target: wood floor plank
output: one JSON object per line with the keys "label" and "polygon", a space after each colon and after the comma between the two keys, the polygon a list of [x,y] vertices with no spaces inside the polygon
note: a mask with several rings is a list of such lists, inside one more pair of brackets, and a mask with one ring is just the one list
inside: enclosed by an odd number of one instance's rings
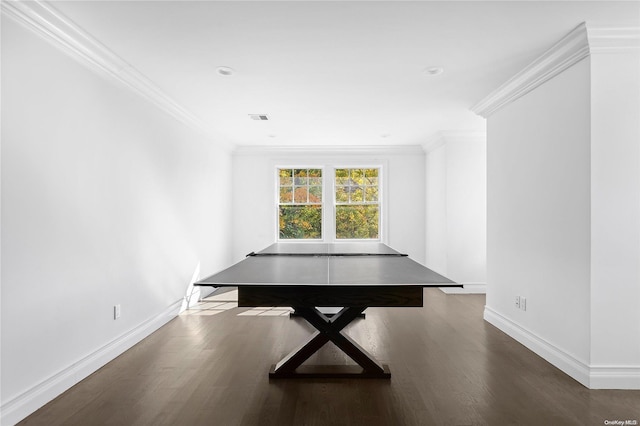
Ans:
{"label": "wood floor plank", "polygon": [[[435,289],[425,289],[424,308],[369,308],[365,320],[356,320],[343,330],[381,362],[390,364],[392,380],[320,379],[269,380],[267,374],[270,367],[314,330],[300,318],[284,316],[239,316],[248,308],[234,308],[212,315],[182,315],[24,420],[20,425],[247,425],[510,425],[603,425],[605,419],[640,419],[640,391],[589,390],[483,320],[482,316],[485,299],[483,295],[446,295]],[[329,343],[310,358],[308,364],[352,364],[351,359]]]}

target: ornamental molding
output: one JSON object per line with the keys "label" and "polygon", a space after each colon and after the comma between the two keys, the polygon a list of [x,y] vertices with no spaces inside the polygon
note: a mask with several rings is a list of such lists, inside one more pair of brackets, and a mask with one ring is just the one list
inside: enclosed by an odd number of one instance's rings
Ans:
{"label": "ornamental molding", "polygon": [[276,146],[248,145],[237,145],[233,151],[233,156],[274,155],[288,155],[309,154],[329,156],[351,156],[362,157],[363,155],[372,156],[397,155],[423,155],[424,153],[420,145],[334,145],[320,146],[316,145],[308,146],[288,146],[284,145]]}
{"label": "ornamental molding", "polygon": [[132,91],[141,96],[197,132],[208,137],[212,136],[206,125],[198,118],[185,108],[179,104],[148,78],[90,34],[84,30],[50,4],[41,0],[27,1],[5,1],[0,1],[2,13],[16,21],[48,42],[99,74],[116,80]]}
{"label": "ornamental molding", "polygon": [[450,130],[448,131],[439,131],[435,133],[430,137],[421,145],[424,152],[428,154],[449,143],[463,142],[486,143],[486,132],[482,131],[460,131]]}
{"label": "ornamental molding", "polygon": [[587,31],[588,43],[591,54],[606,53],[625,53],[640,50],[640,27],[594,27],[588,26]]}
{"label": "ornamental molding", "polygon": [[530,64],[478,103],[470,108],[473,112],[486,118],[505,106],[533,90],[570,67],[593,54],[634,52],[640,49],[640,27],[591,27],[584,21]]}

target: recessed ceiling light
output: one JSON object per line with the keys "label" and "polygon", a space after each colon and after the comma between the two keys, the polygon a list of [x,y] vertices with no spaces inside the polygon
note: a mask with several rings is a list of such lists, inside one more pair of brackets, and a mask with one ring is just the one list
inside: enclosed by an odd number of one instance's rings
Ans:
{"label": "recessed ceiling light", "polygon": [[234,74],[235,72],[235,70],[229,67],[225,66],[221,66],[216,69],[216,70],[218,74],[225,76],[230,76]]}
{"label": "recessed ceiling light", "polygon": [[428,75],[434,76],[437,75],[442,74],[444,71],[445,70],[441,67],[433,66],[435,67],[429,67],[424,70],[424,72]]}

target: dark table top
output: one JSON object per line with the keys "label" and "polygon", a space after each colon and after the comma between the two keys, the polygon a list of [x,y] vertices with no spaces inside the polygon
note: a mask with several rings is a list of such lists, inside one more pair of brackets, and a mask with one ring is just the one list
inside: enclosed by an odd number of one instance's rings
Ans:
{"label": "dark table top", "polygon": [[221,287],[228,286],[396,286],[446,287],[459,285],[382,243],[354,242],[350,243],[276,243],[259,252],[248,255],[245,259],[222,271],[195,283],[197,285]]}

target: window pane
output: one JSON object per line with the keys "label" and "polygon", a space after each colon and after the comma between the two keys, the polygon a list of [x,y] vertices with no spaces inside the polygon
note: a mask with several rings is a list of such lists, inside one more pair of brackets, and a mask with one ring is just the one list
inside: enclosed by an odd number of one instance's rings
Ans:
{"label": "window pane", "polygon": [[309,181],[309,185],[322,185],[322,170],[320,169],[309,169],[308,171]]}
{"label": "window pane", "polygon": [[310,186],[309,189],[309,202],[312,203],[321,203],[322,201],[322,187],[320,186]]}
{"label": "window pane", "polygon": [[364,197],[363,190],[361,187],[350,187],[351,191],[351,196],[350,201],[353,202],[362,202],[364,201]]}
{"label": "window pane", "polygon": [[363,185],[364,183],[364,170],[360,169],[352,169],[351,172],[351,185]]}
{"label": "window pane", "polygon": [[378,169],[366,169],[364,170],[365,176],[365,184],[368,185],[377,185],[378,183]]}
{"label": "window pane", "polygon": [[307,183],[307,169],[295,169],[294,172],[294,181],[295,185],[306,185]]}
{"label": "window pane", "polygon": [[290,169],[279,169],[279,185],[282,186],[287,186],[292,184],[292,177],[293,171]]}
{"label": "window pane", "polygon": [[341,205],[336,207],[336,239],[377,239],[379,235],[378,229],[379,225],[379,209],[378,205]]}
{"label": "window pane", "polygon": [[347,185],[348,183],[349,174],[349,170],[347,169],[336,169],[335,172],[336,181],[336,185]]}
{"label": "window pane", "polygon": [[279,235],[281,239],[321,239],[322,209],[320,205],[307,205],[305,206],[280,206],[279,211]]}
{"label": "window pane", "polygon": [[348,203],[349,199],[348,187],[341,186],[337,186],[336,189],[336,202],[341,203]]}
{"label": "window pane", "polygon": [[297,203],[307,203],[308,201],[308,190],[306,186],[304,186],[300,187],[296,186],[294,192],[294,202]]}
{"label": "window pane", "polygon": [[288,186],[290,187],[280,187],[280,203],[291,203],[292,201],[292,187]]}
{"label": "window pane", "polygon": [[366,187],[365,190],[365,197],[366,195],[365,201],[370,202],[374,202],[378,201],[378,188],[376,187]]}

